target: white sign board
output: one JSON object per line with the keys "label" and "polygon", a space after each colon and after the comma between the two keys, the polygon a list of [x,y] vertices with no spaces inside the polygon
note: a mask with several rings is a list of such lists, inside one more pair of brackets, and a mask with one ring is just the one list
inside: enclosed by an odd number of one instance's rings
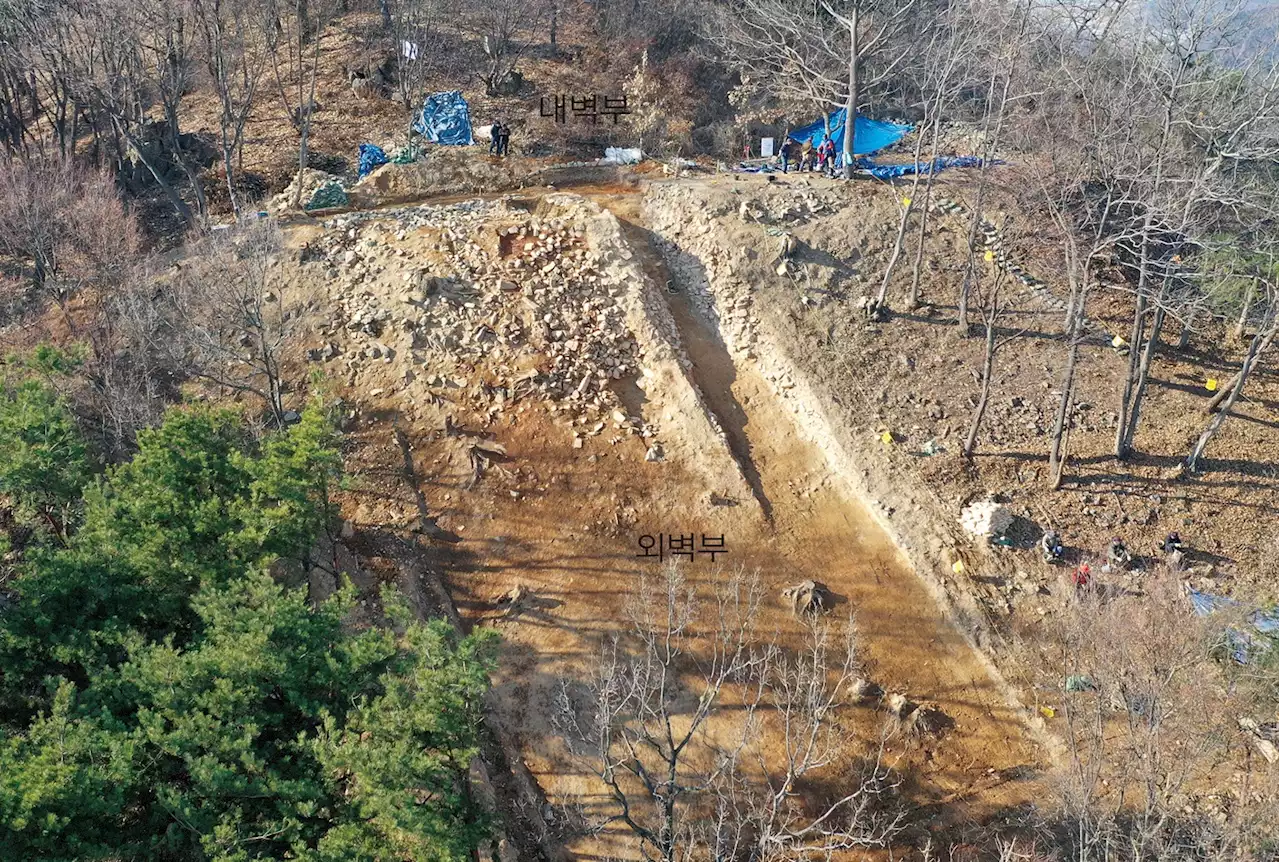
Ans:
{"label": "white sign board", "polygon": [[761,157],[766,158],[774,157],[774,138],[771,137],[761,138]]}
{"label": "white sign board", "polygon": [[410,60],[417,60],[419,55],[419,47],[416,43],[405,40],[402,43],[402,53],[404,57]]}

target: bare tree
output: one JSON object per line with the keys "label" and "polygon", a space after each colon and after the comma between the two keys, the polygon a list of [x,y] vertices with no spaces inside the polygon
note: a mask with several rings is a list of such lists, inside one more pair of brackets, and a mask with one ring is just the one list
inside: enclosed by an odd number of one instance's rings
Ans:
{"label": "bare tree", "polygon": [[442,38],[441,25],[446,18],[447,8],[443,0],[396,0],[391,11],[391,32],[399,52],[395,80],[398,93],[407,113],[406,134],[410,133],[413,122],[421,109],[427,81],[452,59],[450,54],[433,48]]}
{"label": "bare tree", "polygon": [[148,83],[147,87],[162,108],[169,152],[182,170],[195,201],[196,212],[201,222],[205,218],[207,205],[198,167],[192,160],[182,132],[181,102],[193,84],[195,76],[194,40],[196,31],[190,0],[134,0],[127,8],[132,16],[132,29],[140,57],[141,72]]}
{"label": "bare tree", "polygon": [[188,245],[191,255],[170,274],[134,291],[122,312],[137,350],[152,356],[175,373],[193,377],[237,393],[247,393],[261,398],[274,422],[284,422],[284,382],[282,374],[282,354],[293,331],[294,315],[270,280],[283,241],[278,226],[271,220],[254,220],[227,230],[216,231]]}
{"label": "bare tree", "polygon": [[[707,773],[693,767],[695,742],[732,682],[745,678],[751,665],[761,660],[750,651],[761,595],[759,584],[740,572],[717,587],[709,611],[678,566],[666,567],[657,581],[644,578],[626,609],[628,621],[627,642],[615,634],[604,646],[597,677],[592,683],[586,719],[579,719],[580,707],[567,683],[562,685],[557,720],[560,730],[572,741],[590,748],[590,768],[605,786],[616,810],[605,822],[620,821],[635,835],[646,858],[672,862],[691,839],[691,827],[684,807],[709,790],[730,762],[723,759]],[[696,641],[701,627],[708,627],[705,657],[697,663]],[[685,687],[682,677],[697,666],[699,672],[691,690]]]}
{"label": "bare tree", "polygon": [[968,302],[971,288],[976,272],[979,237],[988,189],[989,174],[997,153],[1011,101],[1030,96],[1027,92],[1011,98],[1010,91],[1026,52],[1024,43],[1027,39],[1031,13],[1030,4],[1025,8],[1019,3],[996,19],[991,28],[993,36],[986,47],[983,63],[988,71],[982,130],[982,149],[976,198],[971,209],[971,218],[967,241],[965,269],[961,281],[957,303],[957,326],[962,337],[969,335]]}
{"label": "bare tree", "polygon": [[842,160],[845,178],[853,176],[856,132],[854,119],[870,93],[874,93],[910,55],[903,43],[914,30],[910,15],[918,0],[820,0],[813,4],[796,4],[780,0],[745,0],[740,6],[723,10],[712,33],[714,40],[747,81],[785,105],[820,110],[830,123],[830,112],[843,106],[846,118]]}
{"label": "bare tree", "polygon": [[21,45],[22,26],[16,16],[0,14],[0,138],[9,154],[28,154],[31,141],[30,129],[40,115],[32,104],[29,71]]}
{"label": "bare tree", "polygon": [[1274,340],[1276,332],[1276,299],[1272,297],[1260,328],[1251,341],[1240,370],[1233,379],[1227,397],[1219,405],[1211,404],[1210,410],[1215,406],[1219,408],[1199,438],[1183,465],[1186,473],[1194,473],[1198,467],[1199,462],[1208,444],[1217,433],[1228,416],[1243,390],[1256,361]]}
{"label": "bare tree", "polygon": [[56,301],[66,314],[67,302],[80,288],[95,284],[106,290],[120,283],[138,250],[139,236],[136,224],[121,202],[112,179],[103,172],[89,171],[56,158],[0,162],[0,253],[19,266],[30,264],[31,285]]}
{"label": "bare tree", "polygon": [[971,458],[976,448],[977,439],[984,418],[990,395],[996,355],[999,351],[1021,335],[1023,331],[1019,331],[1002,338],[998,338],[998,322],[1005,309],[1000,291],[1005,274],[1003,268],[997,267],[994,275],[991,280],[991,288],[982,303],[985,308],[984,318],[985,330],[985,346],[979,399],[975,407],[973,416],[963,451],[965,458]]}
{"label": "bare tree", "polygon": [[268,46],[277,21],[267,13],[270,8],[249,0],[191,0],[195,23],[200,32],[206,67],[220,106],[219,119],[220,141],[230,205],[233,213],[240,213],[240,204],[235,181],[235,159],[242,145],[244,132],[270,52]]}
{"label": "bare tree", "polygon": [[[1258,57],[1246,64],[1224,64],[1222,55],[1238,44],[1249,19],[1246,5],[1235,0],[1187,0],[1159,6],[1154,13],[1143,17],[1122,76],[1111,76],[1109,90],[1114,94],[1128,89],[1122,101],[1131,130],[1132,201],[1122,207],[1133,212],[1141,225],[1131,245],[1135,297],[1128,369],[1121,392],[1115,451],[1121,460],[1130,454],[1139,419],[1151,355],[1159,339],[1160,322],[1171,301],[1177,306],[1187,332],[1203,301],[1176,253],[1196,244],[1210,245],[1215,234],[1241,235],[1243,226],[1270,212],[1274,199],[1268,182],[1259,187],[1247,163],[1264,159],[1274,163],[1275,82],[1269,68],[1260,71]],[[1149,333],[1143,331],[1152,304],[1154,321]],[[1175,289],[1184,281],[1192,294]]]}
{"label": "bare tree", "polygon": [[1035,70],[1036,108],[1020,115],[1013,130],[1017,143],[1039,155],[1034,169],[1011,165],[1015,184],[1036,191],[1026,203],[1029,217],[1048,220],[1061,250],[1068,293],[1064,323],[1066,350],[1049,454],[1050,487],[1061,488],[1073,407],[1079,345],[1088,334],[1086,304],[1100,265],[1111,258],[1117,246],[1128,241],[1135,233],[1132,217],[1125,210],[1132,197],[1132,179],[1116,168],[1126,160],[1133,131],[1124,104],[1111,98],[1112,94],[1097,87],[1098,68],[1107,68],[1113,57],[1099,48],[1080,62],[1080,47],[1057,26],[1036,37],[1042,65]]}
{"label": "bare tree", "polygon": [[[701,598],[677,566],[669,566],[658,579],[645,578],[628,604],[628,630],[607,640],[596,678],[580,694],[569,681],[562,683],[554,721],[579,759],[605,786],[612,811],[592,827],[621,822],[637,840],[644,858],[667,861],[688,858],[695,849],[718,859],[808,859],[860,847],[884,846],[902,827],[902,810],[889,803],[897,783],[875,750],[858,769],[848,770],[849,738],[838,717],[857,672],[856,631],[850,618],[841,629],[814,615],[801,618],[805,640],[795,654],[756,638],[761,595],[758,581],[739,572],[715,585],[713,596]],[[841,774],[844,780],[815,813],[798,804],[797,787],[824,771]]]}
{"label": "bare tree", "polygon": [[[899,201],[900,218],[890,259],[885,269],[876,303],[878,309],[885,309],[892,276],[902,252],[911,214],[918,211],[920,223],[917,252],[908,307],[913,308],[918,304],[920,265],[923,254],[928,209],[939,145],[940,125],[944,111],[958,93],[960,76],[971,46],[967,36],[973,30],[958,19],[958,7],[953,3],[944,14],[937,16],[928,41],[920,50],[924,63],[908,66],[904,71],[907,76],[917,79],[922,120],[917,128],[913,156],[916,169],[912,176],[909,193]],[[931,140],[927,171],[922,170],[921,157],[926,136]],[[924,200],[918,194],[923,177],[926,185]]]}
{"label": "bare tree", "polygon": [[[76,26],[81,16],[79,10],[71,3],[53,2],[48,4],[13,4],[4,10],[5,17],[14,34],[28,77],[27,95],[31,103],[31,114],[45,120],[62,156],[74,154],[79,132],[80,108],[77,104],[74,81],[85,70],[78,68],[78,61],[85,56],[82,39],[94,40],[96,35]],[[96,143],[99,130],[95,125],[93,129]]]}
{"label": "bare tree", "polygon": [[[1223,862],[1240,858],[1253,839],[1274,833],[1274,776],[1274,767],[1243,780],[1235,767],[1249,763],[1247,744],[1236,727],[1236,718],[1251,707],[1238,693],[1227,691],[1227,673],[1213,658],[1225,620],[1192,616],[1177,579],[1161,575],[1149,579],[1145,595],[1106,595],[1100,590],[1087,589],[1067,599],[1051,625],[1045,671],[1050,677],[1068,761],[1058,784],[1069,829],[1064,836],[1070,858],[1087,862],[1110,862],[1122,859],[1202,859]],[[1261,803],[1244,795],[1222,822],[1191,806],[1198,788],[1226,783],[1262,796]]]}
{"label": "bare tree", "polygon": [[[849,749],[855,743],[839,719],[840,708],[846,706],[858,677],[857,632],[852,617],[833,624],[816,614],[802,616],[803,641],[794,654],[773,644],[765,647],[750,704],[744,715],[744,745],[728,752],[734,768],[724,770],[716,788],[714,826],[705,840],[716,859],[796,860],[822,858],[850,850],[888,847],[904,826],[905,809],[896,803],[897,777],[883,763],[886,742],[896,729],[891,719],[885,723],[876,747],[864,757],[850,760]],[[797,798],[805,781],[840,778],[826,797],[806,805]]]}
{"label": "bare tree", "polygon": [[481,40],[484,58],[479,77],[484,84],[489,95],[502,95],[506,90],[518,63],[530,46],[533,29],[541,20],[544,9],[542,0],[514,0],[509,3],[482,4],[472,9],[463,26]]}
{"label": "bare tree", "polygon": [[336,7],[330,2],[316,3],[312,0],[294,0],[278,3],[273,13],[277,26],[268,31],[267,42],[273,79],[286,117],[298,134],[298,178],[294,185],[294,209],[302,208],[303,176],[307,166],[310,135],[314,114],[318,108],[315,97],[319,66],[321,45]]}

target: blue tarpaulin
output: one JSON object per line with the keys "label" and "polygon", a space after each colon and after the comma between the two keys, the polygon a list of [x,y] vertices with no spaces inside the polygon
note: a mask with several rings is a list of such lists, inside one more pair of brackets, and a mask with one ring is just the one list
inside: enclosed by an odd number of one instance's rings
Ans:
{"label": "blue tarpaulin", "polygon": [[368,174],[377,167],[390,161],[384,151],[378,146],[363,142],[359,146],[358,167],[358,177],[362,178]]}
{"label": "blue tarpaulin", "polygon": [[[855,119],[854,155],[868,155],[892,145],[906,135],[912,127],[893,123],[873,120],[859,114]],[[821,143],[826,133],[825,121],[821,117],[811,123],[790,132],[789,137],[798,142],[810,141],[815,148]],[[843,108],[830,114],[831,137],[835,145],[837,162],[843,152],[845,111]]]}
{"label": "blue tarpaulin", "polygon": [[470,145],[474,143],[468,105],[459,90],[433,94],[427,98],[419,115],[413,124],[413,129],[433,143],[447,145]]}
{"label": "blue tarpaulin", "polygon": [[[1246,664],[1251,654],[1268,649],[1267,643],[1259,641],[1246,633],[1230,628],[1225,632],[1226,641],[1236,662]],[[1274,649],[1277,635],[1280,630],[1280,609],[1273,607],[1269,609],[1256,609],[1249,614],[1249,621],[1254,629],[1272,642],[1270,648]],[[1218,610],[1241,606],[1241,603],[1231,599],[1192,589],[1187,593],[1195,612],[1198,616],[1207,616]]]}
{"label": "blue tarpaulin", "polygon": [[[936,173],[949,168],[961,168],[978,167],[982,165],[982,159],[974,156],[958,156],[954,157],[938,157],[931,164],[927,162],[918,164],[911,163],[888,165],[878,165],[869,158],[858,158],[855,162],[856,167],[881,180],[890,180],[917,173]],[[734,170],[745,173],[773,173],[781,170],[774,163],[768,163],[753,165],[741,163]],[[998,160],[994,160],[989,164],[1003,164]]]}
{"label": "blue tarpaulin", "polygon": [[938,157],[932,163],[926,162],[918,164],[912,163],[893,165],[877,165],[869,159],[857,159],[858,167],[865,168],[873,177],[883,180],[894,179],[918,173],[936,173],[949,168],[961,168],[978,167],[982,166],[982,159],[974,156],[959,156],[955,157]]}

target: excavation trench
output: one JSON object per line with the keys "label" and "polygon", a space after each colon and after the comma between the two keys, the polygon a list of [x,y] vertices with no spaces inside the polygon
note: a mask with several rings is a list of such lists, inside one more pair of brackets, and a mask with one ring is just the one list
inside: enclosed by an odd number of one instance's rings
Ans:
{"label": "excavation trench", "polygon": [[[623,235],[638,255],[642,266],[652,285],[664,294],[666,305],[677,327],[681,345],[690,363],[687,374],[702,396],[707,408],[725,435],[726,443],[754,496],[766,523],[773,524],[773,507],[752,454],[752,441],[747,433],[748,415],[734,390],[738,372],[727,347],[716,328],[697,313],[689,301],[688,285],[683,284],[673,275],[656,246],[656,237],[644,227],[629,220],[622,220]],[[726,505],[739,502],[725,499]]]}
{"label": "excavation trench", "polygon": [[841,461],[812,438],[813,424],[802,422],[770,384],[754,356],[769,360],[771,372],[785,365],[787,376],[800,376],[774,347],[762,341],[749,352],[731,350],[716,322],[700,309],[715,305],[706,271],[689,252],[632,220],[625,229],[655,287],[665,296],[689,362],[687,373],[725,433],[728,444],[754,494],[762,515],[751,553],[773,588],[809,578],[827,584],[857,618],[864,660],[871,676],[888,691],[902,691],[915,700],[936,702],[957,724],[948,738],[905,756],[931,790],[922,796],[959,802],[967,818],[1041,796],[1044,759],[1002,683],[990,674],[988,664],[957,628],[950,614],[911,567],[873,515],[843,479],[836,465]]}
{"label": "excavation trench", "polygon": [[[769,594],[759,628],[787,651],[803,648],[803,630],[777,595],[782,588],[806,579],[825,582],[837,598],[836,617],[852,611],[857,620],[863,672],[886,689],[938,705],[956,724],[945,736],[915,744],[890,743],[888,755],[912,806],[913,821],[929,823],[978,820],[1042,797],[1042,756],[984,664],[878,522],[841,476],[849,468],[795,412],[796,390],[781,397],[769,381],[782,357],[761,341],[757,360],[736,350],[702,309],[715,297],[694,254],[669,244],[640,217],[637,195],[604,192],[587,196],[619,217],[622,233],[607,215],[591,215],[588,235],[604,258],[615,300],[627,303],[628,324],[647,351],[643,380],[617,385],[628,414],[658,428],[667,457],[646,460],[650,440],[582,426],[531,398],[507,406],[500,421],[460,414],[458,402],[418,396],[395,407],[406,414],[402,441],[386,421],[369,425],[372,438],[384,435],[389,467],[400,476],[408,450],[432,521],[459,540],[430,543],[428,563],[442,572],[464,626],[493,625],[504,637],[489,715],[510,756],[547,794],[545,808],[519,793],[511,802],[574,855],[635,859],[635,840],[616,821],[605,831],[584,837],[579,822],[601,822],[618,813],[588,763],[566,743],[554,717],[563,691],[593,677],[609,639],[626,627],[625,598],[660,570],[659,558],[638,554],[638,537],[663,533],[721,535],[728,550],[720,560],[699,555],[685,564],[691,582],[704,589],[739,566],[758,571]],[[476,483],[463,440],[439,432],[451,419],[486,428],[508,454]],[[840,721],[848,736],[847,763],[876,752],[886,716],[882,709],[842,706]],[[360,381],[399,393],[406,388],[401,368],[376,364]],[[730,708],[709,724],[709,736],[731,735],[740,716]],[[527,599],[514,614],[501,610],[494,600],[520,587]],[[382,522],[386,500],[366,494],[367,521]],[[823,781],[848,781],[848,771],[833,767]],[[421,501],[409,496],[400,505],[417,513]],[[770,761],[785,756],[780,747],[761,752]]]}

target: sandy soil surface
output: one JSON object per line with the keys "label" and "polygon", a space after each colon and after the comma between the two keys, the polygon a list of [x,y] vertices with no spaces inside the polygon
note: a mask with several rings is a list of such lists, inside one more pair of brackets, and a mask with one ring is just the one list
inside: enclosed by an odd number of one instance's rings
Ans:
{"label": "sandy soil surface", "polygon": [[[606,814],[599,783],[578,768],[551,727],[550,714],[561,679],[583,678],[597,658],[602,638],[617,629],[622,602],[644,573],[657,574],[657,561],[638,556],[640,534],[723,534],[728,552],[714,563],[703,556],[687,565],[692,581],[710,584],[738,565],[759,571],[770,595],[763,627],[794,647],[802,633],[778,592],[804,579],[823,581],[858,622],[863,670],[884,689],[936,704],[956,723],[947,734],[921,743],[891,742],[887,756],[915,807],[904,842],[917,844],[929,829],[961,830],[1038,800],[1051,762],[1012,696],[891,539],[752,363],[735,360],[712,321],[695,309],[671,272],[640,217],[639,196],[610,190],[594,194],[622,219],[620,236],[609,232],[610,216],[584,232],[596,242],[623,242],[601,259],[619,275],[629,328],[642,341],[642,368],[663,369],[641,390],[620,381],[613,389],[624,410],[656,430],[667,454],[663,461],[645,461],[648,442],[643,436],[579,436],[579,424],[530,398],[499,411],[477,410],[470,390],[422,389],[423,371],[406,377],[405,363],[418,349],[381,334],[394,361],[351,360],[342,393],[354,408],[352,462],[358,477],[348,510],[357,536],[411,530],[416,514],[395,435],[400,428],[413,455],[414,471],[439,534],[426,545],[424,571],[441,572],[465,622],[498,626],[506,642],[494,694],[495,724],[553,804],[581,804],[589,815]],[[439,269],[443,262],[433,229],[406,229],[402,214],[367,213],[352,244],[367,259],[356,280],[376,293],[398,282],[396,267]],[[838,719],[851,733],[850,758],[875,748],[886,714],[849,704]],[[499,380],[506,365],[536,366],[546,358],[534,350],[518,360],[494,353],[467,358],[467,380]],[[504,446],[507,456],[475,483],[467,446],[475,434]],[[591,840],[564,836],[571,851],[630,853],[625,835],[615,829]],[[520,584],[534,594],[530,605],[514,617],[497,619],[494,600]],[[531,199],[507,203],[493,217],[501,223],[539,205]],[[325,230],[299,225],[294,239],[314,246]],[[328,326],[329,338],[354,358],[357,345]],[[702,402],[682,394],[691,383]]]}

